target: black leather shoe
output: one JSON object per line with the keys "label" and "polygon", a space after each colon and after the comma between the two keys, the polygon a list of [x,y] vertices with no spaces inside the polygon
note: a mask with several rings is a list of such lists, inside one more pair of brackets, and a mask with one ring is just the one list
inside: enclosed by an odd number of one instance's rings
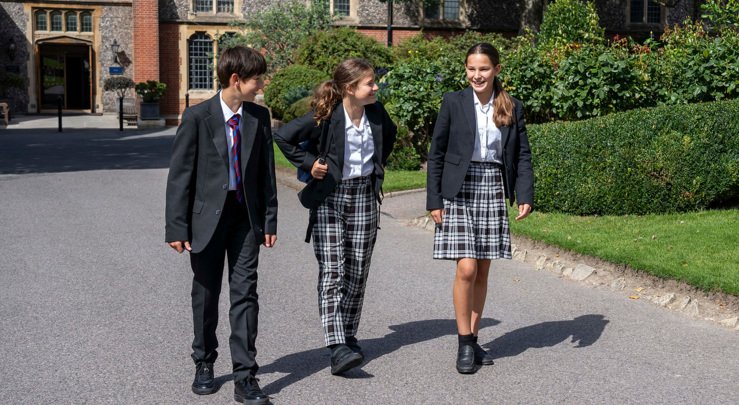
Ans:
{"label": "black leather shoe", "polygon": [[353,352],[346,344],[337,344],[331,350],[331,372],[334,376],[340,374],[360,365],[363,360],[363,356],[361,354]]}
{"label": "black leather shoe", "polygon": [[475,343],[473,347],[474,351],[474,356],[475,364],[482,365],[493,365],[494,361],[493,356],[489,354],[486,350],[479,345],[480,344]]}
{"label": "black leather shoe", "polygon": [[265,405],[269,404],[269,397],[263,392],[259,386],[258,381],[255,377],[250,376],[243,380],[235,382],[234,397],[235,401],[248,405]]}
{"label": "black leather shoe", "polygon": [[352,336],[348,337],[346,337],[346,345],[354,352],[360,354],[363,358],[364,356],[362,349],[358,344],[358,342],[356,338]]}
{"label": "black leather shoe", "polygon": [[215,383],[213,367],[213,363],[200,362],[196,364],[196,370],[194,380],[192,384],[192,392],[199,395],[206,395],[215,393],[218,389]]}
{"label": "black leather shoe", "polygon": [[457,371],[462,374],[473,374],[476,370],[475,361],[475,354],[474,347],[469,344],[464,344],[459,346],[456,364]]}

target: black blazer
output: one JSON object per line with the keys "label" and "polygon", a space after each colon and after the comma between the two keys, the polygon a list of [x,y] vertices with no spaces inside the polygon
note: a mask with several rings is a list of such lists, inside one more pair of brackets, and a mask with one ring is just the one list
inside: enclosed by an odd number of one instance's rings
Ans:
{"label": "black blazer", "polygon": [[[445,93],[435,126],[428,159],[427,180],[427,210],[443,208],[443,199],[452,200],[460,190],[469,166],[474,149],[476,133],[476,120],[472,87],[460,91]],[[522,102],[514,98],[514,119],[512,125],[499,128],[502,135],[505,196],[509,198],[511,206],[517,197],[519,204],[525,203],[533,205],[534,178],[531,160],[531,153],[524,118]]]}
{"label": "black blazer", "polygon": [[[313,117],[313,110],[304,116],[294,119],[275,132],[274,136],[275,142],[289,161],[296,166],[310,172],[317,157],[317,151],[321,151],[326,148],[320,144],[321,132]],[[372,131],[374,147],[374,154],[372,159],[374,164],[373,180],[375,193],[379,200],[381,196],[381,188],[384,177],[384,167],[395,143],[397,128],[380,102],[365,106],[365,112]],[[327,137],[331,142],[327,149],[328,174],[335,180],[334,184],[341,182],[344,163],[345,135],[345,117],[343,105],[339,103],[334,109],[330,119]],[[318,147],[312,150],[302,150],[298,144],[311,138]]]}
{"label": "black blazer", "polygon": [[[193,253],[201,252],[209,242],[219,221],[228,190],[229,176],[228,144],[219,93],[209,100],[185,110],[173,146],[166,192],[166,241],[190,241]],[[264,243],[264,234],[277,234],[277,199],[270,117],[267,109],[251,102],[242,104],[242,117],[240,122],[241,144],[241,167],[243,187],[250,223],[258,244]]]}

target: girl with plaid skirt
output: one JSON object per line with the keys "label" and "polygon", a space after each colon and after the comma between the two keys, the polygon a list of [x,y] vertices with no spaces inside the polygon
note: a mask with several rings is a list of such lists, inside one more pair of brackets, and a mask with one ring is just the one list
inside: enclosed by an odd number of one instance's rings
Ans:
{"label": "girl with plaid skirt", "polygon": [[[360,365],[364,358],[356,337],[360,319],[367,277],[378,228],[379,204],[385,165],[395,142],[397,129],[384,108],[376,99],[375,95],[378,90],[372,65],[364,59],[347,59],[337,66],[332,79],[319,85],[311,102],[312,111],[300,118],[291,121],[275,133],[275,141],[287,158],[297,167],[310,172],[313,178],[301,193],[301,202],[311,209],[308,239],[312,236],[315,255],[319,266],[318,295],[319,309],[326,345],[331,351],[331,373],[337,375]],[[307,142],[313,146],[300,147]]]}
{"label": "girl with plaid skirt", "polygon": [[459,344],[456,365],[458,372],[465,374],[474,373],[480,365],[493,365],[493,357],[477,343],[479,325],[486,299],[488,275],[492,259],[511,259],[511,245],[505,197],[509,198],[511,205],[518,198],[518,220],[525,218],[532,210],[534,178],[522,104],[504,91],[498,76],[501,69],[499,53],[490,43],[479,43],[469,49],[465,61],[466,75],[469,85],[466,89],[445,94],[435,126],[428,158],[427,185],[427,207],[436,225],[433,258],[456,260],[456,274],[453,286],[453,297]]}

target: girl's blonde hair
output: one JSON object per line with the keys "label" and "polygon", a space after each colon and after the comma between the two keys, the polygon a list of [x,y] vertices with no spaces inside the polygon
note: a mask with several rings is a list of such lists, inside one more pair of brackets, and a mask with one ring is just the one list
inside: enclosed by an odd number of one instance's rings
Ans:
{"label": "girl's blonde hair", "polygon": [[337,66],[333,74],[332,79],[324,82],[319,85],[314,92],[311,107],[314,112],[314,119],[318,122],[329,118],[335,105],[341,101],[346,94],[347,89],[355,86],[361,79],[369,74],[374,74],[374,68],[370,62],[361,58],[351,58],[343,61]]}
{"label": "girl's blonde hair", "polygon": [[[497,127],[507,126],[512,124],[513,120],[514,103],[511,97],[503,88],[500,79],[496,76],[493,82],[494,96],[493,109],[494,107],[493,121]],[[493,66],[500,65],[500,56],[498,50],[492,45],[488,43],[479,43],[472,46],[468,51],[465,60],[465,64],[470,55],[477,54],[484,54],[489,58]]]}

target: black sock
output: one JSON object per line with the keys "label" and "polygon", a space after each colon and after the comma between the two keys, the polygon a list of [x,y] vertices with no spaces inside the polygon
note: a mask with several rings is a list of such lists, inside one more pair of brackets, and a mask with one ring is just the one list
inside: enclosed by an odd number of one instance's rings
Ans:
{"label": "black sock", "polygon": [[473,333],[468,335],[458,335],[458,340],[460,345],[470,345],[474,343],[474,337]]}

